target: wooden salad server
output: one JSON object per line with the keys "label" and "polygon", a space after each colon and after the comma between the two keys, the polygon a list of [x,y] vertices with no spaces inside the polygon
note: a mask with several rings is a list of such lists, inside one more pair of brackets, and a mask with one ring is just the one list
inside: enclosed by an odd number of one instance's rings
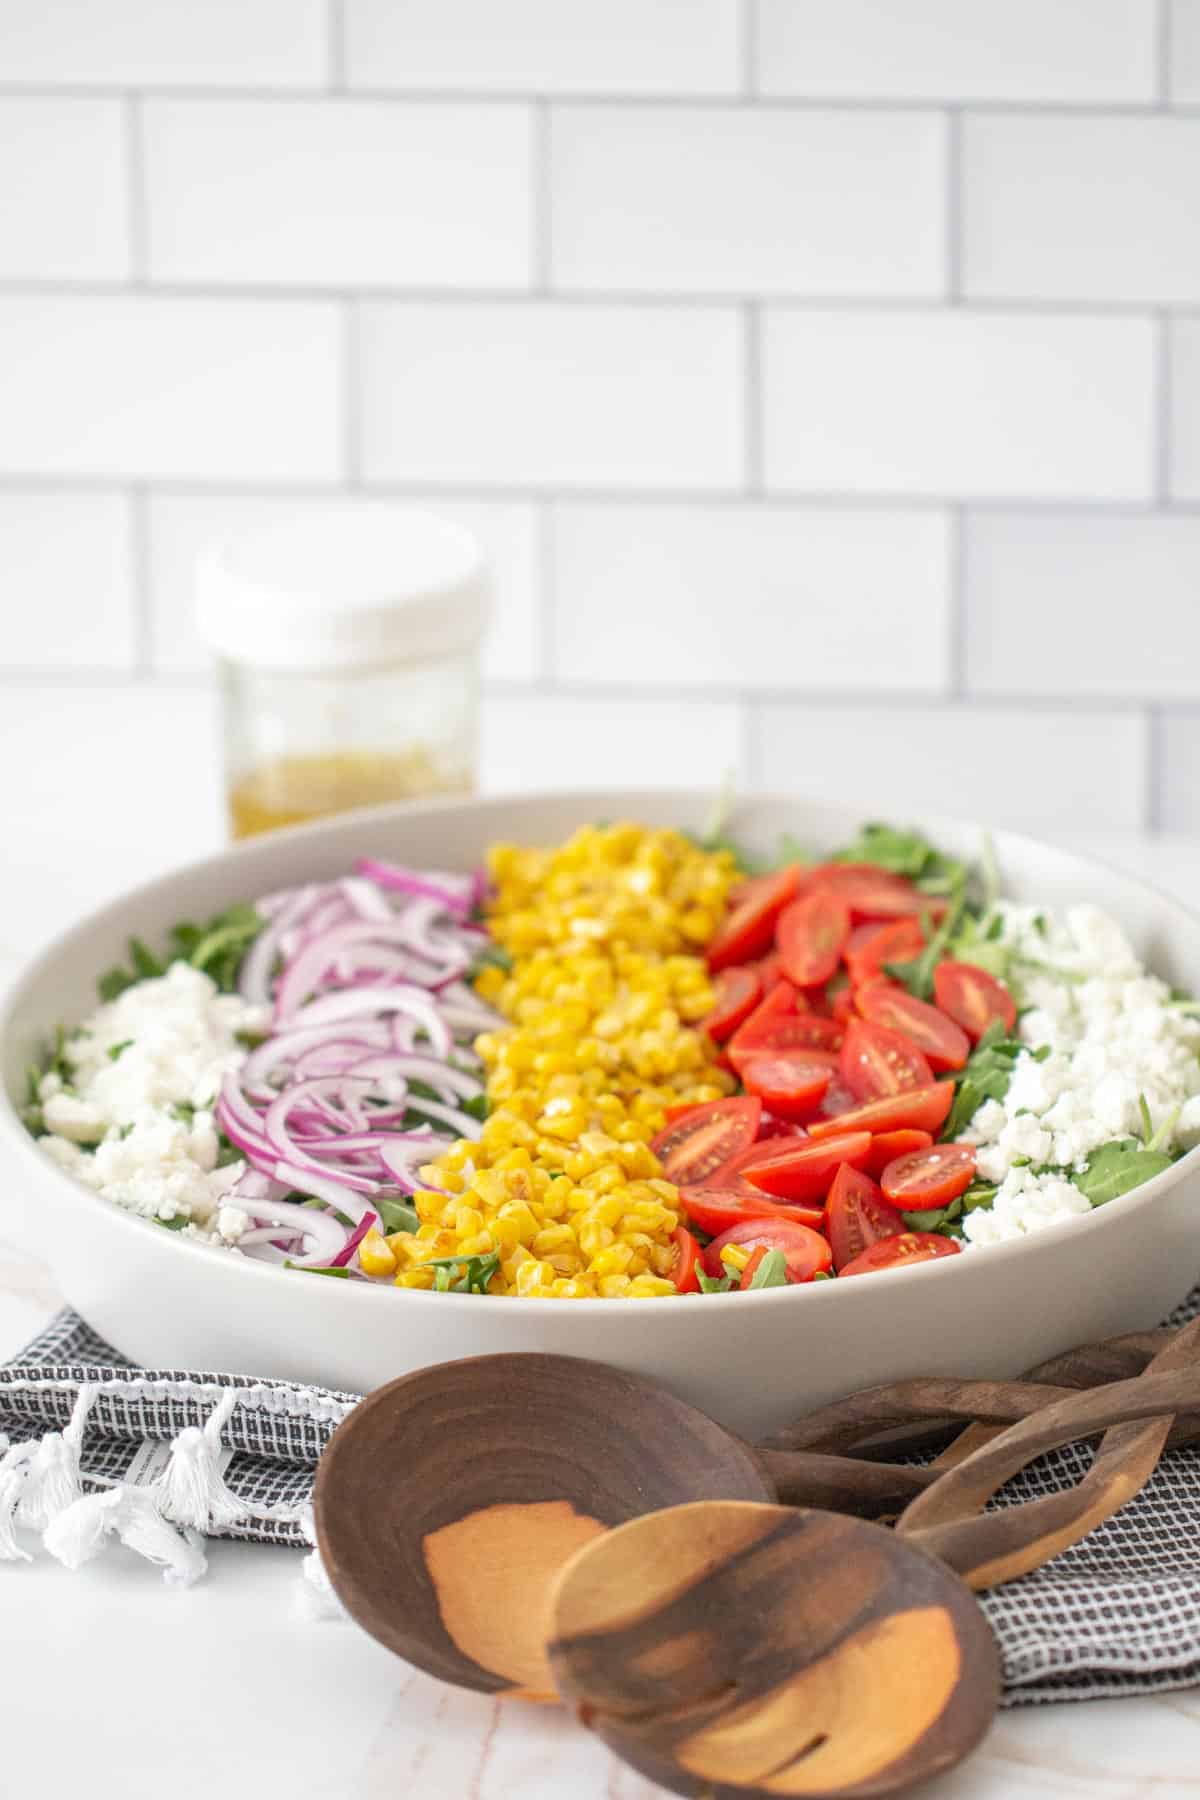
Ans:
{"label": "wooden salad server", "polygon": [[580,1545],[639,1514],[701,1498],[799,1503],[874,1517],[896,1512],[937,1478],[937,1471],[829,1455],[756,1450],[663,1387],[605,1365],[556,1355],[525,1353],[463,1359],[404,1375],[361,1401],[335,1433],[319,1464],[314,1500],[318,1544],[332,1583],[347,1610],[367,1631],[408,1661],[458,1686],[552,1700],[556,1697],[544,1657],[544,1604],[553,1576]]}
{"label": "wooden salad server", "polygon": [[[581,1549],[561,1571],[550,1598],[549,1664],[557,1686],[588,1726],[644,1775],[679,1793],[720,1800],[741,1796],[798,1795],[846,1800],[897,1793],[958,1763],[984,1736],[999,1702],[1000,1668],[995,1640],[970,1590],[998,1584],[1038,1567],[1119,1510],[1150,1478],[1176,1415],[1200,1402],[1200,1320],[1173,1336],[1142,1375],[1068,1396],[1014,1424],[950,1468],[908,1505],[894,1532],[864,1520],[738,1501],[698,1502],[638,1518]],[[1048,1449],[1103,1431],[1094,1464],[1075,1489],[985,1513],[981,1510],[1004,1482]]]}

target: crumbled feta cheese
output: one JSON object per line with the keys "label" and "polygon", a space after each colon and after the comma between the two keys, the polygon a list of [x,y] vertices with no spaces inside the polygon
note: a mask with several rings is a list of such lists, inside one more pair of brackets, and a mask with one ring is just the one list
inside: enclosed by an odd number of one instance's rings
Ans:
{"label": "crumbled feta cheese", "polygon": [[1171,1005],[1168,985],[1142,968],[1121,926],[1093,905],[1078,905],[1057,916],[1038,908],[1004,902],[998,909],[1003,924],[999,941],[1014,953],[1014,972],[1024,1004],[1017,1034],[1027,1049],[1016,1061],[1005,1100],[984,1103],[961,1138],[978,1146],[977,1174],[998,1187],[993,1204],[967,1214],[962,1222],[966,1243],[975,1246],[1005,1241],[1091,1211],[1088,1200],[1068,1177],[1084,1168],[1091,1153],[1112,1139],[1143,1134],[1143,1100],[1154,1132],[1176,1120],[1172,1141],[1186,1148],[1200,1141],[1200,1020]]}
{"label": "crumbled feta cheese", "polygon": [[[147,1218],[187,1219],[199,1233],[232,1242],[245,1228],[245,1216],[220,1203],[243,1171],[240,1163],[217,1167],[220,1144],[211,1108],[225,1073],[240,1065],[247,1051],[238,1034],[264,1031],[269,1025],[267,1010],[220,991],[207,975],[179,961],[161,977],[138,982],[94,1013],[64,1045],[63,1056],[73,1075],[69,1090],[54,1072],[43,1077],[38,1090],[47,1134],[39,1142],[59,1165],[113,1201]],[[228,1213],[228,1231],[219,1222]]]}

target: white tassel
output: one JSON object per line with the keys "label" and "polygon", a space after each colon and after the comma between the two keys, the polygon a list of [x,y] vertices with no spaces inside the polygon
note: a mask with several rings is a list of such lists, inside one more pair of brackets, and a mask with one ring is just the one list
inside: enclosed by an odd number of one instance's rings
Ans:
{"label": "white tassel", "polygon": [[11,1446],[6,1435],[0,1433],[0,1561],[32,1561],[31,1555],[19,1542],[16,1535],[17,1515],[28,1476],[28,1469],[35,1450],[35,1444],[29,1441]]}
{"label": "white tassel", "polygon": [[81,1496],[80,1453],[86,1420],[100,1392],[94,1385],[82,1384],[79,1390],[70,1423],[62,1433],[50,1430],[37,1442],[17,1514],[18,1523],[32,1530],[43,1530]]}
{"label": "white tassel", "polygon": [[113,1534],[127,1547],[163,1569],[165,1580],[176,1585],[189,1585],[204,1574],[207,1565],[200,1540],[194,1532],[180,1533],[163,1517],[150,1491],[122,1485],[77,1500],[49,1524],[42,1538],[49,1553],[73,1571],[94,1558]]}
{"label": "white tassel", "polygon": [[194,1531],[207,1532],[245,1520],[247,1511],[225,1485],[220,1471],[221,1436],[240,1396],[236,1390],[228,1391],[202,1427],[186,1427],[172,1442],[169,1465],[151,1490],[155,1494],[163,1516]]}
{"label": "white tassel", "polygon": [[303,1586],[298,1590],[302,1612],[311,1620],[317,1622],[329,1622],[346,1619],[347,1615],[333,1587],[320,1555],[316,1542],[315,1528],[311,1506],[306,1506],[301,1512],[298,1523],[305,1538],[313,1547],[302,1563]]}

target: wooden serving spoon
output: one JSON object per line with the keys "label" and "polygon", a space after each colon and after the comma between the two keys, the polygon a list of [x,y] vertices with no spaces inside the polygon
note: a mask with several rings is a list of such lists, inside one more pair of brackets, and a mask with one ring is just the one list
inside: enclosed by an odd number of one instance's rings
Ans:
{"label": "wooden serving spoon", "polygon": [[544,1654],[544,1605],[552,1577],[581,1544],[640,1514],[701,1498],[802,1503],[873,1517],[895,1513],[937,1478],[936,1471],[821,1454],[756,1450],[662,1387],[605,1365],[546,1353],[483,1356],[431,1367],[398,1379],[367,1397],[335,1432],[318,1466],[314,1506],[318,1543],[333,1586],[352,1617],[396,1653],[443,1680],[484,1691],[556,1699]]}
{"label": "wooden serving spoon", "polygon": [[[980,1741],[998,1706],[1001,1670],[993,1637],[969,1590],[1003,1582],[1039,1566],[1124,1506],[1152,1474],[1176,1415],[1200,1401],[1200,1320],[1173,1337],[1141,1376],[1073,1394],[1018,1422],[947,1470],[907,1507],[894,1533],[865,1521],[744,1502],[695,1503],[637,1519],[578,1552],[560,1573],[551,1596],[548,1656],[556,1684],[592,1729],[644,1774],[679,1793],[710,1797],[803,1795],[842,1799],[892,1794],[955,1765]],[[1006,1480],[1048,1449],[1104,1431],[1092,1469],[1075,1489],[984,1514],[981,1509]]]}

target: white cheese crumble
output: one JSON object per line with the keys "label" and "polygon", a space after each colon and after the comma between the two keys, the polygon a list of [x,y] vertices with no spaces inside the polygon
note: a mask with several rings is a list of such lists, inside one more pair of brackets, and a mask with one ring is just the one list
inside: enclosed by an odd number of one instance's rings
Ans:
{"label": "white cheese crumble", "polygon": [[1014,980],[1023,1008],[1016,1034],[1027,1048],[1017,1059],[1005,1099],[984,1102],[959,1140],[977,1144],[977,1177],[999,1187],[992,1205],[967,1213],[962,1222],[967,1245],[985,1245],[1014,1239],[1091,1210],[1090,1202],[1069,1177],[1083,1170],[1091,1153],[1113,1139],[1143,1134],[1142,1099],[1154,1130],[1169,1129],[1168,1149],[1200,1142],[1200,1019],[1171,1005],[1168,984],[1145,971],[1118,922],[1090,904],[1075,905],[1058,918],[1037,907],[1003,902],[997,908],[1003,925],[998,942],[1014,951]]}
{"label": "white cheese crumble", "polygon": [[245,1168],[241,1161],[218,1167],[219,1141],[212,1110],[224,1074],[240,1065],[247,1053],[238,1033],[263,1033],[269,1026],[269,1010],[220,992],[209,976],[181,961],[172,965],[164,976],[140,981],[91,1015],[62,1048],[71,1074],[68,1087],[55,1072],[41,1078],[39,1096],[46,1133],[38,1143],[60,1166],[111,1200],[144,1217],[187,1222],[184,1230],[213,1242],[234,1243],[247,1226],[246,1214],[221,1202]]}

